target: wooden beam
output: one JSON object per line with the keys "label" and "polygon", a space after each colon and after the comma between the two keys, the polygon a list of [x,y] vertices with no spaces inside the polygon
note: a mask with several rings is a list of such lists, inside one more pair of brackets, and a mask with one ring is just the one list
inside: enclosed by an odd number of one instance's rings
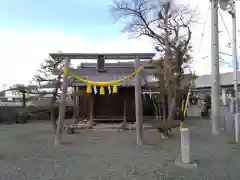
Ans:
{"label": "wooden beam", "polygon": [[[136,121],[136,129],[137,141],[137,145],[143,145],[143,118],[142,103],[141,86],[141,80],[140,73],[137,73],[135,77],[135,103]],[[140,64],[140,59],[138,58],[136,58],[135,63],[135,69],[139,68]]]}
{"label": "wooden beam", "polygon": [[96,54],[90,53],[49,53],[50,57],[54,59],[63,59],[67,58],[72,59],[96,59],[100,56],[104,56],[106,60],[129,60],[137,58],[144,59],[152,59],[155,55],[155,53],[104,53],[100,54],[94,53]]}
{"label": "wooden beam", "polygon": [[[57,146],[61,144],[63,128],[64,124],[65,112],[65,103],[67,95],[68,81],[68,75],[66,74],[64,74],[63,79],[62,92],[60,100],[59,111],[59,117],[57,125],[57,129],[55,139],[55,145]],[[69,68],[70,64],[70,60],[68,57],[65,61],[65,68]]]}

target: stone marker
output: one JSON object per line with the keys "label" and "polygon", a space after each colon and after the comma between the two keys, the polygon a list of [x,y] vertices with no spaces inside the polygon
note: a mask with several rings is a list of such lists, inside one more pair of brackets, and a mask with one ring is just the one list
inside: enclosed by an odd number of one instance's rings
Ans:
{"label": "stone marker", "polygon": [[181,133],[181,150],[182,162],[185,163],[190,163],[190,150],[189,137],[189,133],[188,128],[182,128],[180,129]]}
{"label": "stone marker", "polygon": [[188,128],[182,128],[180,129],[181,133],[181,153],[180,158],[175,161],[175,164],[178,166],[185,168],[197,168],[197,164],[195,162],[191,162],[190,155],[190,143],[189,132]]}

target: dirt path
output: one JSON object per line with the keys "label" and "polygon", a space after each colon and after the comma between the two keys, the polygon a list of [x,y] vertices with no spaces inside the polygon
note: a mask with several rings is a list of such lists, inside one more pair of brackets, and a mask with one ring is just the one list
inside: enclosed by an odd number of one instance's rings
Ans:
{"label": "dirt path", "polygon": [[211,129],[209,121],[205,120],[191,120],[187,124],[191,132],[191,138],[193,157],[199,165],[198,169],[192,170],[186,170],[175,166],[174,161],[178,157],[180,148],[179,134],[178,131],[174,131],[175,136],[169,140],[162,140],[158,132],[151,130],[146,130],[144,136],[147,145],[140,149],[136,145],[135,131],[118,132],[112,131],[97,131],[85,130],[73,135],[64,135],[65,144],[59,148],[53,147],[53,137],[51,133],[51,125],[47,123],[31,123],[22,125],[0,126],[0,179],[3,180],[67,180],[125,180],[129,179],[152,180],[162,179],[169,180],[205,180],[219,180],[223,179],[240,180],[240,145],[228,144],[231,139],[228,135],[222,134],[218,137],[211,136]]}

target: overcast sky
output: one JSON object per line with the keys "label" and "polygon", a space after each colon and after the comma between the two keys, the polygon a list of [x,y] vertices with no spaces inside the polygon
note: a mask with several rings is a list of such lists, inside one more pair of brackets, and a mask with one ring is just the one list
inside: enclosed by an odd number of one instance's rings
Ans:
{"label": "overcast sky", "polygon": [[[120,53],[135,52],[154,52],[154,47],[150,40],[146,38],[129,40],[128,37],[120,33],[124,25],[120,23],[114,23],[110,13],[108,11],[108,6],[113,0],[91,0],[87,1],[79,0],[37,0],[33,1],[27,0],[0,0],[0,47],[1,63],[0,70],[0,85],[19,83],[27,83],[31,80],[42,61],[48,57],[49,52],[56,52],[61,49],[64,52],[96,53],[107,52],[116,52]],[[198,74],[210,74],[210,58],[201,59],[210,54],[210,10],[208,14],[209,0],[178,0],[177,2],[191,5],[193,8],[198,6],[200,24],[193,27],[193,35],[192,42],[194,49],[194,64],[193,66]],[[220,30],[225,30],[220,35],[220,51],[227,53],[231,53],[231,49],[225,48],[230,39],[224,27],[220,17],[219,22]],[[231,18],[226,12],[222,12],[228,28],[231,34]],[[201,35],[203,30],[203,25],[206,18],[207,17],[207,22],[201,47],[199,49]],[[222,72],[232,70],[226,66],[221,68]],[[223,56],[226,62],[231,62],[231,57]],[[237,3],[237,10],[240,9],[240,3]]]}

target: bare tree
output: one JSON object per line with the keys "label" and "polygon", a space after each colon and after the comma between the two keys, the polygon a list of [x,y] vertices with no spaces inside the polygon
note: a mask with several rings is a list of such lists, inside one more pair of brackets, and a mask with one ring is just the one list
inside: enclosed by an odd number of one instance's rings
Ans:
{"label": "bare tree", "polygon": [[[190,42],[192,34],[191,29],[191,25],[197,22],[196,15],[197,17],[196,11],[185,5],[175,5],[172,1],[150,0],[116,0],[110,10],[115,18],[118,20],[123,19],[127,21],[124,31],[130,34],[131,37],[137,37],[146,36],[154,40],[156,47],[156,51],[160,52],[161,56],[160,60],[156,64],[156,72],[154,75],[158,78],[162,102],[165,102],[165,95],[168,95],[168,117],[165,117],[169,123],[173,118],[176,106],[176,99],[177,93],[182,87],[181,83],[184,78],[184,71],[189,68],[189,65],[192,61],[191,53],[192,49]],[[165,132],[167,136],[167,131],[165,131]]]}

